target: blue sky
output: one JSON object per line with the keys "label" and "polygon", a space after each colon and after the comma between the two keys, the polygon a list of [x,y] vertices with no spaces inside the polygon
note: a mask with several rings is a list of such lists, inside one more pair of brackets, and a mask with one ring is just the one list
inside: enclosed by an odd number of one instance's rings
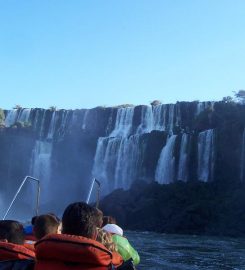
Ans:
{"label": "blue sky", "polygon": [[245,88],[245,1],[241,0],[70,0],[0,0],[0,108],[9,109],[18,104],[24,107],[38,107],[47,108],[51,106],[68,109],[89,108],[101,105],[108,106],[122,104],[147,104],[156,98],[165,103],[180,101],[205,100],[219,100],[235,91]]}

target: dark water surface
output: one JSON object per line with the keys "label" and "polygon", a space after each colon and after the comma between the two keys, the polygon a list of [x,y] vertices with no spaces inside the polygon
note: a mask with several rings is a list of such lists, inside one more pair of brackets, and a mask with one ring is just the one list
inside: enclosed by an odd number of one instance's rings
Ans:
{"label": "dark water surface", "polygon": [[190,270],[194,269],[217,270],[245,269],[245,238],[230,238],[218,237],[198,236],[174,235],[161,234],[149,232],[137,232],[127,231],[125,234],[129,240],[139,253],[141,258],[141,262],[137,269],[138,270],[155,270],[159,269],[168,270]]}

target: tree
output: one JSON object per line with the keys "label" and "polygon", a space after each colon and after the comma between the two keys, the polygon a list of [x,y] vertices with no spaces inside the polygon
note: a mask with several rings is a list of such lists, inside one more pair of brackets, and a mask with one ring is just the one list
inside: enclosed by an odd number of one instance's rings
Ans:
{"label": "tree", "polygon": [[49,110],[54,111],[58,110],[57,109],[57,107],[55,106],[51,106],[50,105]]}
{"label": "tree", "polygon": [[230,96],[225,96],[227,97],[223,97],[222,101],[225,103],[229,103],[234,102],[233,98]]}
{"label": "tree", "polygon": [[153,106],[161,105],[162,104],[161,101],[157,100],[155,100],[149,103]]}
{"label": "tree", "polygon": [[245,104],[245,90],[240,90],[237,92],[233,91],[235,96],[239,103],[240,102],[241,104]]}
{"label": "tree", "polygon": [[14,106],[13,109],[22,109],[22,106],[18,104]]}
{"label": "tree", "polygon": [[3,109],[0,109],[0,125],[5,125],[5,115]]}

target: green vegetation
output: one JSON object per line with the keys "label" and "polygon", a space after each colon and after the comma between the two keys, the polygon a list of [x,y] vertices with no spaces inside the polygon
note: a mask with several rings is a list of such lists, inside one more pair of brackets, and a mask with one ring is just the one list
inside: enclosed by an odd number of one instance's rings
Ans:
{"label": "green vegetation", "polygon": [[58,110],[56,106],[51,106],[50,105],[49,110],[53,111],[57,111]]}
{"label": "green vegetation", "polygon": [[14,106],[13,109],[22,109],[22,106],[18,104]]}
{"label": "green vegetation", "polygon": [[158,100],[155,100],[149,103],[151,104],[149,105],[154,106],[161,105],[162,103],[162,102]]}
{"label": "green vegetation", "polygon": [[241,104],[245,104],[245,90],[240,90],[237,92],[234,91],[235,98],[239,101],[237,102],[240,102]]}
{"label": "green vegetation", "polygon": [[121,104],[123,105],[118,105],[113,107],[113,108],[117,108],[118,109],[123,108],[134,107],[134,105],[132,104]]}
{"label": "green vegetation", "polygon": [[4,126],[5,124],[4,125],[5,116],[4,112],[1,108],[0,110],[0,126]]}
{"label": "green vegetation", "polygon": [[30,128],[31,127],[31,123],[30,122],[26,122],[18,121],[12,125],[11,126],[10,128],[19,128],[17,129]]}

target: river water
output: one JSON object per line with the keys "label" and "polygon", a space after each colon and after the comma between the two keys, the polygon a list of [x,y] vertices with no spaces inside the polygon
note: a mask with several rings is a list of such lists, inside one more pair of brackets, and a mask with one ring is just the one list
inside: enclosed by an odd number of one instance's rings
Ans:
{"label": "river water", "polygon": [[128,231],[124,234],[139,253],[142,260],[136,270],[200,270],[240,270],[245,269],[245,239],[237,238],[212,237],[204,236],[174,235],[161,234],[149,232],[136,232]]}

